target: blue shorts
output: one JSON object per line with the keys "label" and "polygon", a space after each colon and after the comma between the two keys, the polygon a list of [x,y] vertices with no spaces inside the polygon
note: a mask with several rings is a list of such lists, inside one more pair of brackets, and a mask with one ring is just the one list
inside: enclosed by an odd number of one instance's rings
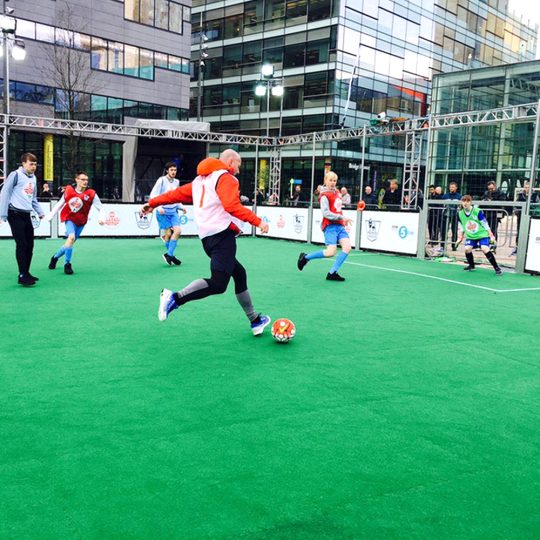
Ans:
{"label": "blue shorts", "polygon": [[472,239],[466,238],[465,242],[465,246],[468,247],[476,248],[480,246],[485,246],[490,247],[490,241],[489,237],[484,237],[484,238],[473,240],[475,239]]}
{"label": "blue shorts", "polygon": [[74,234],[76,240],[79,238],[85,226],[86,225],[79,225],[81,226],[75,225],[71,220],[70,222],[69,220],[65,222],[65,235],[66,237],[70,235],[70,234]]}
{"label": "blue shorts", "polygon": [[350,238],[344,226],[337,224],[332,224],[327,226],[324,230],[325,244],[328,245],[337,245],[341,239]]}
{"label": "blue shorts", "polygon": [[172,214],[161,214],[157,211],[156,215],[159,227],[163,230],[182,225],[181,224],[181,219],[179,215],[175,212]]}

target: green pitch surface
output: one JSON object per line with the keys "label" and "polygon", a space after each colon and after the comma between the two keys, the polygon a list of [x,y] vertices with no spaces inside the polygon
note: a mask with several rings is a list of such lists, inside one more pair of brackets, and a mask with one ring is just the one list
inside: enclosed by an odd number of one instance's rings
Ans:
{"label": "green pitch surface", "polygon": [[74,276],[47,269],[48,260],[62,241],[37,240],[32,271],[42,279],[30,290],[17,285],[13,241],[0,241],[1,341],[0,386],[0,538],[144,538],[247,539],[538,538],[540,534],[540,374],[538,308],[540,304],[540,278],[524,275],[496,276],[491,269],[465,273],[460,267],[369,253],[352,253],[341,272],[348,280],[342,283],[324,281],[332,261],[312,260],[301,273],[296,268],[297,253],[320,248],[266,239],[239,239],[239,258],[246,266],[255,307],[275,318],[288,317],[297,324],[297,336],[288,346],[274,343],[269,332],[255,339],[230,287],[226,294],[183,306],[162,324],[156,319],[160,288],[179,289],[193,279],[208,276],[208,261],[196,239],[181,240],[177,254],[183,266],[167,267],[160,258],[164,248],[158,240],[83,240],[76,245],[73,261]]}

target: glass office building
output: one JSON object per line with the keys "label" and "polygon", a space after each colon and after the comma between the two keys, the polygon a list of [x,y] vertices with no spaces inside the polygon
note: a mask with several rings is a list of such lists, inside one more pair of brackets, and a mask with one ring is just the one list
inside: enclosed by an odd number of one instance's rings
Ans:
{"label": "glass office building", "polygon": [[[432,183],[444,186],[450,181],[457,181],[464,191],[478,196],[485,190],[487,181],[495,180],[498,186],[513,200],[515,192],[531,175],[535,123],[530,122],[501,123],[435,131],[433,143]],[[488,68],[476,69],[435,76],[433,80],[432,109],[435,114],[442,114],[481,110],[537,103],[540,98],[540,61],[536,60]]]}
{"label": "glass office building", "polygon": [[[210,122],[214,131],[276,136],[365,125],[380,112],[392,117],[407,118],[426,114],[430,105],[431,81],[435,75],[483,66],[493,66],[535,58],[537,29],[509,14],[506,0],[268,0],[233,1],[193,0],[191,57],[193,68],[191,83],[190,116]],[[344,143],[327,143],[316,147],[317,182],[321,181],[325,167],[331,167],[353,194],[353,199],[359,197],[360,153],[358,140]],[[403,140],[398,137],[370,138],[365,166],[367,182],[378,186],[388,177],[400,177],[403,166]],[[305,184],[310,177],[312,147],[284,151],[282,162],[282,179],[302,179]],[[261,78],[268,87],[280,83],[284,88],[284,96],[258,97],[254,89]],[[267,63],[274,67],[272,78],[261,77],[261,66]],[[248,177],[254,167],[246,163]]]}
{"label": "glass office building", "polygon": [[[12,2],[17,25],[14,37],[24,41],[27,56],[23,62],[10,61],[10,78],[11,114],[123,123],[126,117],[177,120],[188,120],[190,65],[191,20],[191,0],[89,0],[84,3],[74,1],[27,0]],[[106,197],[115,187],[121,189],[122,175],[122,142],[118,140],[91,140],[77,138],[77,166],[87,170],[94,180],[94,186]],[[9,163],[16,163],[22,149],[36,152],[41,162],[43,137],[40,133],[20,132],[11,130],[9,144]],[[73,139],[55,135],[54,147],[55,183],[65,183],[74,173],[67,165],[71,160],[65,157],[72,151]]]}

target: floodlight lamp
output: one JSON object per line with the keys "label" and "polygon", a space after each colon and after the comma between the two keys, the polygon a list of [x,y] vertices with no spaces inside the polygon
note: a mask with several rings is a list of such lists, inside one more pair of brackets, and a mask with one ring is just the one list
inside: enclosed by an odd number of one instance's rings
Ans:
{"label": "floodlight lamp", "polygon": [[276,97],[280,97],[283,96],[284,91],[284,87],[282,85],[278,84],[278,85],[273,86],[271,90],[272,95]]}
{"label": "floodlight lamp", "polygon": [[271,77],[272,76],[274,72],[274,68],[272,64],[263,64],[261,68],[261,72],[263,76],[267,77]]}
{"label": "floodlight lamp", "polygon": [[382,120],[384,120],[386,117],[386,113],[384,112],[382,112],[377,115],[377,119]]}
{"label": "floodlight lamp", "polygon": [[201,58],[204,59],[208,57],[210,55],[207,52],[203,51],[201,53]]}
{"label": "floodlight lamp", "polygon": [[260,97],[264,96],[266,93],[266,87],[262,84],[258,84],[255,89],[255,94]]}
{"label": "floodlight lamp", "polygon": [[204,67],[205,65],[205,63],[202,59],[199,63],[199,67]]}
{"label": "floodlight lamp", "polygon": [[209,38],[204,34],[202,34],[201,37],[202,41],[205,42],[209,40]]}
{"label": "floodlight lamp", "polygon": [[5,34],[11,34],[15,33],[17,23],[15,18],[4,15],[0,15],[0,27],[1,31]]}
{"label": "floodlight lamp", "polygon": [[15,10],[14,9],[14,8],[6,6],[5,11],[5,13],[9,15],[13,14]]}
{"label": "floodlight lamp", "polygon": [[26,58],[26,54],[25,43],[21,40],[15,40],[13,46],[11,53],[14,60],[18,61],[22,61]]}

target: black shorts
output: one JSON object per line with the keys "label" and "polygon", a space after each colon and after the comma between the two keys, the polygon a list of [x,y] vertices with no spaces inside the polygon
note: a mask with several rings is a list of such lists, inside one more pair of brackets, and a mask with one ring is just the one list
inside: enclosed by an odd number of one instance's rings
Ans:
{"label": "black shorts", "polygon": [[236,262],[236,253],[237,249],[236,242],[236,234],[232,229],[227,229],[219,233],[206,237],[202,239],[202,244],[206,254],[211,258],[211,270],[227,273],[228,275],[232,275]]}

